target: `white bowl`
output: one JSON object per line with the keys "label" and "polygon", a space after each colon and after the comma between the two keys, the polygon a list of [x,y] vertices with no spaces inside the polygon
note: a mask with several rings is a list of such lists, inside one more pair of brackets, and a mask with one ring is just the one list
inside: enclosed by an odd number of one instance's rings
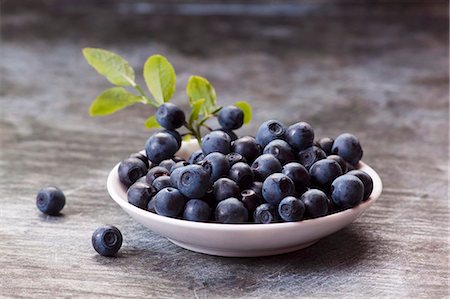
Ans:
{"label": "white bowl", "polygon": [[[171,242],[186,249],[212,255],[234,257],[250,257],[274,255],[295,251],[310,246],[322,238],[339,230],[350,224],[378,199],[382,190],[382,182],[377,173],[370,167],[361,161],[357,167],[369,174],[373,180],[373,192],[368,200],[351,209],[328,215],[323,217],[296,222],[291,222],[264,224],[227,224],[194,222],[161,216],[141,209],[129,204],[127,200],[126,189],[120,182],[118,176],[118,163],[111,171],[107,180],[107,188],[110,195],[115,202],[133,218],[156,233],[167,238]],[[184,143],[177,155],[187,158],[191,152],[198,148],[195,142]]]}

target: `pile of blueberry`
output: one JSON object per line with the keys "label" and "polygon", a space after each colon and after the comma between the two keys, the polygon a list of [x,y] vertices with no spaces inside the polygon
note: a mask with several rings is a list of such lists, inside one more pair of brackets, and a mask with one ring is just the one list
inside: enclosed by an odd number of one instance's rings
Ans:
{"label": "pile of blueberry", "polygon": [[287,127],[277,120],[268,120],[259,127],[255,137],[247,136],[238,138],[233,131],[242,126],[244,115],[242,110],[234,106],[223,107],[218,114],[219,129],[212,131],[203,138],[201,150],[193,152],[187,161],[175,155],[181,146],[181,136],[176,130],[185,123],[185,113],[174,104],[166,103],[157,108],[156,118],[158,123],[166,129],[155,134],[148,139],[145,145],[146,155],[137,153],[122,161],[118,169],[119,179],[127,189],[128,202],[142,209],[164,216],[179,218],[192,221],[228,223],[267,223],[287,221],[299,221],[304,219],[320,217],[333,212],[353,207],[369,198],[373,188],[371,176],[356,168],[363,154],[360,143],[355,136],[347,133],[340,135],[334,140],[330,138],[323,138],[316,141],[313,129],[308,123],[299,122]]}

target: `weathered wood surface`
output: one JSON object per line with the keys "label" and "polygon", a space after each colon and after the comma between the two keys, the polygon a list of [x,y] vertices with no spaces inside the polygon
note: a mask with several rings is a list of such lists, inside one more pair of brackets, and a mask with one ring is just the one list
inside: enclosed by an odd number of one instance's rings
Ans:
{"label": "weathered wood surface", "polygon": [[[448,8],[444,5],[430,10],[428,6],[396,9],[381,6],[373,10],[362,8],[353,16],[339,17],[339,13],[321,16],[319,11],[310,16],[279,19],[199,17],[139,16],[130,22],[130,16],[107,14],[49,14],[19,10],[2,11],[0,142],[0,297],[177,297],[181,298],[234,297],[281,298],[307,296],[360,297],[416,297],[441,298],[449,296],[449,212],[447,188],[449,122],[448,109]],[[92,119],[87,114],[88,105],[94,96],[109,85],[83,61],[80,50],[83,46],[100,46],[120,52],[136,67],[151,53],[164,53],[174,64],[179,75],[176,103],[186,103],[182,92],[188,76],[193,73],[206,76],[215,84],[221,103],[247,98],[254,106],[254,121],[239,134],[252,134],[261,122],[270,117],[290,123],[300,120],[308,121],[315,127],[317,136],[333,136],[349,130],[361,138],[365,151],[364,160],[379,172],[384,182],[384,191],[378,202],[353,224],[307,249],[286,255],[261,258],[220,258],[195,253],[179,248],[133,221],[108,196],[105,185],[107,173],[117,161],[142,148],[148,134],[142,123],[151,110],[136,107],[107,118]],[[96,227],[106,223],[117,225],[124,233],[124,245],[118,258],[101,258],[91,248],[90,237]],[[35,208],[35,192],[45,185],[59,185],[68,197],[63,217],[44,217]]]}

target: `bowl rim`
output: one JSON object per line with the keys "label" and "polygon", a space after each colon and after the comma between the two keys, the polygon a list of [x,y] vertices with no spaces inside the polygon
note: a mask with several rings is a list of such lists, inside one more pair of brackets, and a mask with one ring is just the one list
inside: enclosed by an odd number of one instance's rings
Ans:
{"label": "bowl rim", "polygon": [[118,169],[120,162],[116,164],[109,174],[107,180],[107,189],[112,199],[122,208],[145,218],[169,225],[186,228],[199,229],[224,230],[230,231],[244,231],[265,230],[269,228],[276,229],[284,229],[309,225],[323,221],[331,220],[343,217],[349,217],[353,215],[358,215],[372,205],[380,196],[382,192],[382,181],[378,174],[368,165],[360,161],[356,169],[362,170],[369,174],[373,181],[373,190],[369,198],[365,201],[361,202],[358,206],[338,212],[320,217],[293,222],[281,222],[265,224],[250,223],[236,224],[228,224],[208,222],[197,222],[163,216],[157,214],[137,207],[129,203],[128,200],[119,194],[120,189],[126,193],[125,189],[118,179]]}

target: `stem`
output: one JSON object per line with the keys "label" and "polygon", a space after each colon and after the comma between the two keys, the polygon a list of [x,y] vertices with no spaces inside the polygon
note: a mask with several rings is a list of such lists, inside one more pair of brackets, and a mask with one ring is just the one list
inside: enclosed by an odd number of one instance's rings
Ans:
{"label": "stem", "polygon": [[143,102],[146,104],[148,104],[155,108],[157,108],[161,105],[159,103],[155,102],[155,101],[148,98],[145,93],[140,86],[136,84],[134,87],[139,93],[143,99]]}

